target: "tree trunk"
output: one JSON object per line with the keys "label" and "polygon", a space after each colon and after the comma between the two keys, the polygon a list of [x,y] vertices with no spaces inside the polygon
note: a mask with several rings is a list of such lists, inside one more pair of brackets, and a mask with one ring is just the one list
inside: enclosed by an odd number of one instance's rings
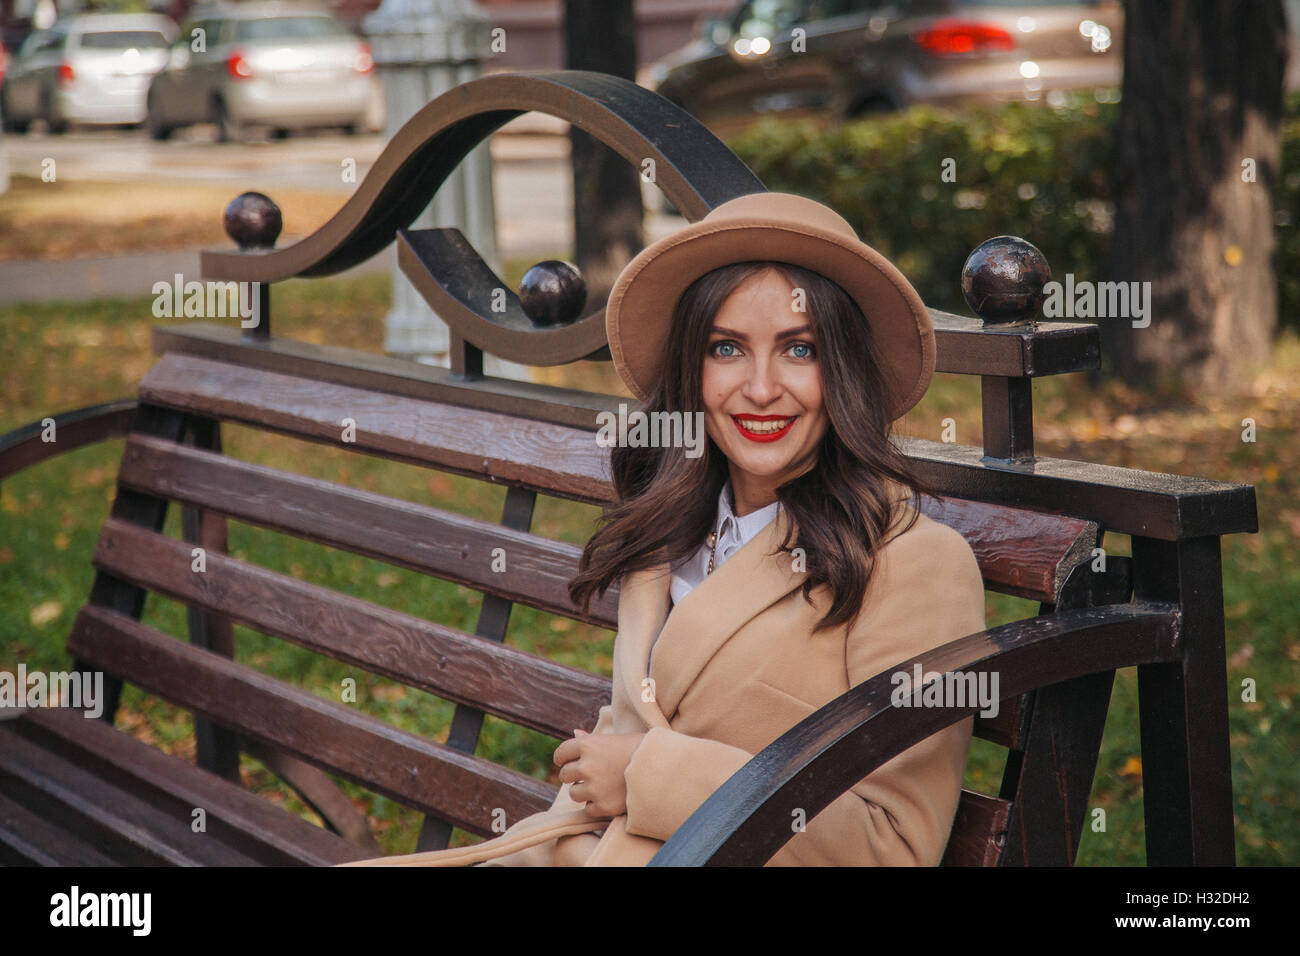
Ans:
{"label": "tree trunk", "polygon": [[1124,79],[1116,136],[1115,223],[1108,279],[1150,282],[1149,326],[1134,328],[1132,318],[1102,318],[1103,353],[1127,383],[1203,390],[1221,387],[1268,360],[1277,317],[1272,191],[1280,173],[1280,124],[1287,36],[1281,0],[1245,4],[1216,0],[1130,0],[1125,4]]}
{"label": "tree trunk", "polygon": [[[643,247],[640,169],[575,126],[570,133],[574,189],[575,256],[588,288],[588,312],[603,305],[622,267]],[[565,0],[566,63],[569,68],[603,72],[635,80],[637,57],[633,0]]]}

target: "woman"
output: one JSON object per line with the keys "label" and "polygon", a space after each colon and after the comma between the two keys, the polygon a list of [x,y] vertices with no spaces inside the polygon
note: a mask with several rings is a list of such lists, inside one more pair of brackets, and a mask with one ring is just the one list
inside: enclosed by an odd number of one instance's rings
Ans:
{"label": "woman", "polygon": [[[924,395],[935,366],[933,329],[920,298],[897,269],[858,239],[846,221],[824,205],[789,194],[761,193],[731,199],[700,221],[646,248],[621,273],[607,306],[607,337],[616,370],[649,412],[703,412],[708,441],[704,454],[689,458],[681,448],[615,448],[612,465],[618,502],[588,544],[569,592],[578,604],[621,581],[612,696],[591,735],[578,732],[555,750],[562,788],[550,810],[523,819],[499,837],[475,846],[365,862],[392,865],[643,865],[710,794],[768,743],[850,687],[929,649],[984,628],[984,586],[975,556],[960,534],[927,518],[907,502],[921,487],[888,439],[889,427]],[[803,826],[771,861],[775,865],[936,865],[941,859],[955,813],[973,725],[969,718],[903,752],[858,783]]]}

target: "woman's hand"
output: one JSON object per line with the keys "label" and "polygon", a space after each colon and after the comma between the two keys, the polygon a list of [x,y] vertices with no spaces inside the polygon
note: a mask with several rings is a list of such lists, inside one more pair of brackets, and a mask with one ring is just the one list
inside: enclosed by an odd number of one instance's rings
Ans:
{"label": "woman's hand", "polygon": [[612,818],[626,813],[626,783],[624,774],[634,752],[644,738],[645,734],[591,734],[575,730],[575,737],[560,744],[554,753],[554,762],[561,767],[559,774],[560,782],[569,784],[571,798],[578,802],[585,802],[588,816],[600,818]]}

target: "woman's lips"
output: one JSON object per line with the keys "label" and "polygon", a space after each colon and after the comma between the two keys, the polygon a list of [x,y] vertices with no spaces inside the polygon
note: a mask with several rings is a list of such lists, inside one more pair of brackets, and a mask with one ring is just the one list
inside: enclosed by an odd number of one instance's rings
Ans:
{"label": "woman's lips", "polygon": [[798,416],[764,415],[752,415],[738,416],[732,415],[732,419],[741,435],[752,441],[761,442],[771,442],[783,437],[792,427]]}

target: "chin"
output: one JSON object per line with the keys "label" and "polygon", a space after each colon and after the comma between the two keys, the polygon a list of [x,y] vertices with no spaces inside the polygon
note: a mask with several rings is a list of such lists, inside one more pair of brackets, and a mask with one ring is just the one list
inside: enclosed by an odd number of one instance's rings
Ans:
{"label": "chin", "polygon": [[779,460],[774,460],[770,458],[761,458],[744,454],[727,456],[732,465],[756,477],[771,478],[793,473],[796,465],[796,460],[789,456],[784,456]]}

